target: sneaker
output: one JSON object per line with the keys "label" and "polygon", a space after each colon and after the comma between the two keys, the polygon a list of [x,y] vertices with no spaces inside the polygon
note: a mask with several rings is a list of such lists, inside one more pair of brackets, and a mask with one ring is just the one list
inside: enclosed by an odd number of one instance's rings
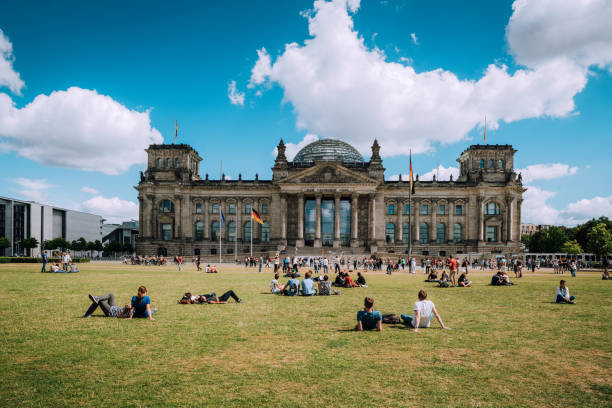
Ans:
{"label": "sneaker", "polygon": [[242,299],[238,299],[237,303],[243,303],[243,300]]}
{"label": "sneaker", "polygon": [[83,318],[87,318],[91,317],[91,314],[85,314],[81,317]]}
{"label": "sneaker", "polygon": [[88,295],[91,301],[97,304],[99,303],[99,298],[95,296],[94,296],[91,294]]}

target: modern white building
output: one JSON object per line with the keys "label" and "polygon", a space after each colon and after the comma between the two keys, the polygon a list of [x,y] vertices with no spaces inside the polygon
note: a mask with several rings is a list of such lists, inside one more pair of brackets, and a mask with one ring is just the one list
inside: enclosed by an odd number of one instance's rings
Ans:
{"label": "modern white building", "polygon": [[[39,243],[56,238],[62,238],[68,241],[76,240],[82,237],[87,241],[102,240],[102,225],[104,220],[101,216],[33,202],[4,197],[0,197],[0,237],[6,237],[11,243],[11,247],[5,250],[0,250],[0,256],[15,255],[13,254],[24,255],[24,250],[20,247],[20,243],[23,239],[32,237],[37,239]],[[40,256],[40,246],[32,250],[31,256]]]}

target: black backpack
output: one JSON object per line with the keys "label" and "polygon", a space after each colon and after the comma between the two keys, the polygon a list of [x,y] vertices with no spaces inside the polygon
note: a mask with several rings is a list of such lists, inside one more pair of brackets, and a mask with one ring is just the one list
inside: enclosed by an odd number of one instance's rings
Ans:
{"label": "black backpack", "polygon": [[382,322],[386,324],[397,324],[401,323],[401,321],[400,317],[395,314],[391,314],[393,313],[389,314],[386,314],[382,315]]}

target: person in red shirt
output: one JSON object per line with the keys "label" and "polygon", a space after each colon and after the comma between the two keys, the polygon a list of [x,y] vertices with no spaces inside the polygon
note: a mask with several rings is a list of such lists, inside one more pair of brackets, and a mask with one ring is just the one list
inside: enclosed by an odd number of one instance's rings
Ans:
{"label": "person in red shirt", "polygon": [[449,276],[450,280],[452,283],[453,287],[456,286],[456,276],[458,264],[457,259],[451,256],[449,260],[449,266],[450,272]]}
{"label": "person in red shirt", "polygon": [[178,270],[181,271],[182,271],[182,256],[178,256],[177,260]]}

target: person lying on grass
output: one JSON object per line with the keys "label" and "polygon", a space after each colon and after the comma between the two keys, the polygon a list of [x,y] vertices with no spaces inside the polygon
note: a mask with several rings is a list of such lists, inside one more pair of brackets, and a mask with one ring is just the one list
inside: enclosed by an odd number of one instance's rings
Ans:
{"label": "person lying on grass", "polygon": [[472,282],[468,280],[465,273],[462,273],[459,278],[458,281],[458,286],[461,287],[470,287],[472,284]]}
{"label": "person lying on grass", "polygon": [[278,294],[282,293],[285,287],[285,286],[278,282],[279,276],[278,272],[274,275],[274,279],[270,282],[270,292],[274,294]]}
{"label": "person lying on grass", "polygon": [[[116,305],[115,295],[113,293],[97,296],[91,294],[87,295],[92,302],[88,309],[82,317],[87,318],[91,316],[95,312],[98,307],[100,307],[106,317],[113,317],[131,319],[133,307],[129,305],[121,306]],[[152,316],[157,310],[157,308],[150,310]],[[152,317],[151,320],[155,320]]]}
{"label": "person lying on grass", "polygon": [[561,280],[559,286],[556,290],[556,297],[555,302],[557,303],[561,303],[574,304],[574,300],[575,298],[574,296],[570,296],[569,289],[566,285],[566,284],[565,280]]}
{"label": "person lying on grass", "polygon": [[450,330],[450,328],[444,325],[444,324],[432,301],[426,300],[427,294],[425,290],[419,290],[418,297],[419,300],[414,303],[414,309],[415,315],[401,314],[401,318],[406,326],[413,327],[415,332],[419,332],[419,328],[429,328],[434,315],[443,329]]}
{"label": "person lying on grass", "polygon": [[219,297],[217,297],[215,293],[199,295],[193,295],[188,291],[178,303],[185,304],[200,304],[204,303],[211,304],[226,304],[230,297],[238,303],[242,303],[244,301],[237,296],[233,290],[229,290]]}
{"label": "person lying on grass", "polygon": [[359,331],[368,330],[373,330],[382,331],[382,316],[381,312],[373,310],[374,299],[370,297],[366,297],[364,300],[364,310],[357,311],[357,324],[355,330]]}

